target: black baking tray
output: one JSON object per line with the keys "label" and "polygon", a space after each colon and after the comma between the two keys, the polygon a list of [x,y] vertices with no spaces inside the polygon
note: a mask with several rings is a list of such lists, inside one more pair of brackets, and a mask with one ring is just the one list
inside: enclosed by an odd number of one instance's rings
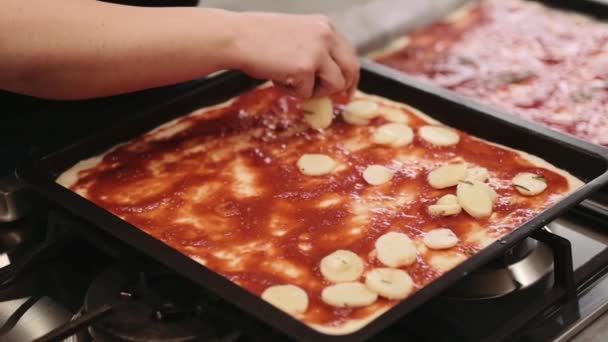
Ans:
{"label": "black baking tray", "polygon": [[[525,0],[535,2],[558,9],[581,14],[598,19],[608,19],[608,2],[604,2],[599,0]],[[608,218],[608,186],[599,191],[593,196],[580,204],[579,208],[590,211]],[[503,110],[496,107],[491,107],[479,106],[485,110],[489,112],[498,112]],[[479,2],[482,0],[472,0],[470,2]],[[607,150],[608,148],[596,145]],[[429,23],[428,25],[433,25],[433,23]],[[433,85],[438,88],[440,86]]]}
{"label": "black baking tray", "polygon": [[608,182],[608,156],[606,151],[548,129],[518,120],[507,119],[499,114],[488,114],[470,102],[457,102],[451,93],[445,92],[432,93],[418,82],[408,77],[362,59],[361,90],[397,101],[408,103],[446,124],[483,138],[540,156],[555,165],[567,170],[587,183],[583,187],[500,240],[484,249],[356,332],[347,335],[333,336],[320,333],[270,305],[254,295],[89,201],[55,183],[53,179],[79,161],[98,154],[119,143],[141,135],[161,124],[199,108],[222,102],[261,83],[238,72],[229,72],[206,82],[196,89],[173,100],[164,102],[156,108],[140,113],[122,124],[99,133],[63,150],[29,162],[17,171],[18,177],[32,188],[75,215],[92,223],[92,229],[100,229],[160,262],[280,332],[296,340],[337,341],[357,341],[369,338],[400,319],[465,276],[494,259],[597,190]]}
{"label": "black baking tray", "polygon": [[[598,19],[608,19],[608,3],[596,0],[580,0],[576,1],[568,0],[532,0],[534,1],[549,6],[568,11],[571,11],[586,15]],[[581,203],[580,207],[602,215],[608,218],[608,187],[605,187],[591,198]]]}

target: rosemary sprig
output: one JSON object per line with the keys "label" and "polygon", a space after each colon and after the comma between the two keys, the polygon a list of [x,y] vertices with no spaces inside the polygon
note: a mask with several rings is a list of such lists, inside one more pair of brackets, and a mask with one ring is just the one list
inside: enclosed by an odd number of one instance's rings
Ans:
{"label": "rosemary sprig", "polygon": [[470,181],[463,180],[459,182],[462,183],[467,184],[473,186],[471,185],[475,185]]}
{"label": "rosemary sprig", "polygon": [[518,184],[514,184],[514,186],[522,189],[526,191],[531,191],[531,190],[524,186]]}

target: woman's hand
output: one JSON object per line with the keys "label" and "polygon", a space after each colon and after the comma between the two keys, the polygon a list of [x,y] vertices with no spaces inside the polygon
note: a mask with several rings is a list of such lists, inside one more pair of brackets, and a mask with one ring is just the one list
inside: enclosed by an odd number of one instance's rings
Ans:
{"label": "woman's hand", "polygon": [[234,29],[235,37],[234,63],[237,68],[256,78],[272,80],[274,83],[293,95],[304,98],[323,96],[345,91],[352,95],[359,81],[359,63],[354,49],[346,39],[335,30],[327,17],[318,15],[294,15],[259,13],[239,13],[234,16],[233,28],[227,27],[228,30]]}

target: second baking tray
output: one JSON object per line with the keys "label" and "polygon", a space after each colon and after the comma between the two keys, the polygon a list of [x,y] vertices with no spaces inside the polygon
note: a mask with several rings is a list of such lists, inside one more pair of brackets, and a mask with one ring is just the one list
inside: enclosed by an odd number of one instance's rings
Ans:
{"label": "second baking tray", "polygon": [[608,182],[608,157],[604,151],[536,125],[525,124],[496,115],[488,115],[471,103],[457,101],[448,93],[433,93],[419,86],[415,81],[386,69],[364,61],[360,89],[366,92],[409,104],[446,124],[483,138],[537,155],[583,180],[587,184],[506,236],[483,250],[400,303],[384,314],[354,333],[338,336],[326,335],[312,329],[223,277],[87,200],[55,183],[54,178],[77,162],[98,154],[119,143],[136,137],[161,124],[199,108],[222,102],[255,86],[260,82],[239,73],[228,73],[206,82],[198,89],[136,116],[122,125],[93,136],[64,150],[31,162],[18,171],[18,176],[30,186],[54,202],[93,224],[96,229],[100,229],[160,262],[282,333],[298,340],[335,341],[355,341],[367,339],[398,320],[470,273],[499,256],[516,243],[521,241],[588,196]]}
{"label": "second baking tray", "polygon": [[[579,0],[575,1],[571,0],[525,0],[527,1],[534,2],[558,9],[565,11],[578,13],[598,19],[608,19],[608,1],[594,0]],[[579,208],[592,211],[593,213],[608,217],[608,187],[605,187],[593,196],[580,204]],[[483,106],[477,106],[487,112],[490,112],[505,111],[497,107]],[[485,1],[483,0],[471,0],[467,3],[475,3]],[[463,101],[463,100],[456,97],[457,101]],[[471,98],[474,101],[482,101]],[[429,23],[430,27],[435,24]],[[392,33],[390,36],[395,37]],[[386,44],[390,44],[389,40]]]}

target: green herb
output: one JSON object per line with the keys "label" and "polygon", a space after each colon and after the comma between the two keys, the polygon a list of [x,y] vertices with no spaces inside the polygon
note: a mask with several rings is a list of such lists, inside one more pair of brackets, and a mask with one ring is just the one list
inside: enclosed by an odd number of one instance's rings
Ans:
{"label": "green herb", "polygon": [[546,183],[546,178],[544,176],[538,175],[539,176],[534,176],[533,179],[541,181]]}
{"label": "green herb", "polygon": [[303,113],[307,115],[311,115],[315,113],[312,111],[307,110],[303,110]]}
{"label": "green herb", "polygon": [[391,282],[384,279],[381,279],[381,282],[386,284],[390,284]]}
{"label": "green herb", "polygon": [[522,189],[526,191],[531,191],[531,190],[524,186],[518,184],[514,184],[514,186]]}
{"label": "green herb", "polygon": [[462,183],[467,184],[473,186],[471,185],[475,185],[470,181],[462,180],[464,181],[460,181],[460,183]]}

